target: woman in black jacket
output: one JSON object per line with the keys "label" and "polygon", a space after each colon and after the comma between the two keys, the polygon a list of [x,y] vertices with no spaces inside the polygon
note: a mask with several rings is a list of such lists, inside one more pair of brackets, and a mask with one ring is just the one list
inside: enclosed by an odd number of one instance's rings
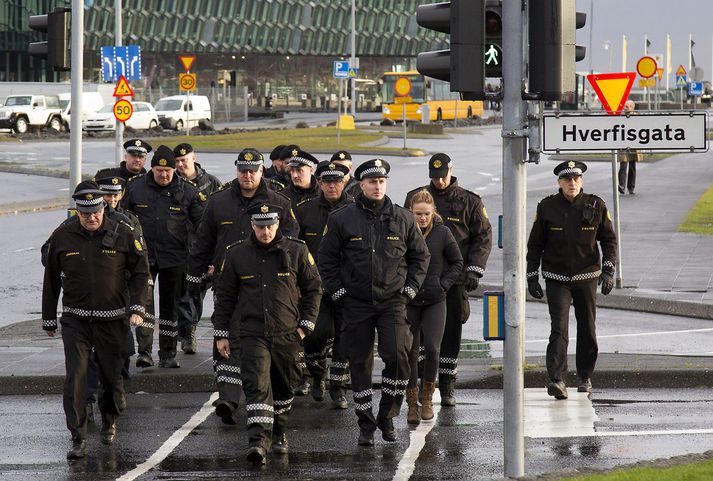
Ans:
{"label": "woman in black jacket", "polygon": [[[413,343],[409,356],[411,372],[406,394],[408,408],[407,423],[418,424],[421,419],[430,421],[434,417],[432,401],[438,369],[440,348],[446,321],[446,292],[457,279],[463,267],[463,259],[457,243],[450,230],[435,211],[435,202],[430,193],[425,189],[418,192],[412,197],[410,207],[425,238],[431,257],[427,275],[418,294],[407,306],[407,315],[413,336]],[[422,382],[422,413],[418,412],[418,365],[419,349],[422,344],[425,349],[425,357]]]}

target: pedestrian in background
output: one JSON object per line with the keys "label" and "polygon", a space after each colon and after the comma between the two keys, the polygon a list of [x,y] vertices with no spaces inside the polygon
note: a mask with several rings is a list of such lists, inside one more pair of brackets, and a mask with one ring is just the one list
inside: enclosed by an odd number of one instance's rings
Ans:
{"label": "pedestrian in background", "polygon": [[527,273],[528,291],[535,298],[540,299],[545,296],[539,283],[539,270],[541,265],[542,275],[546,282],[547,301],[551,320],[551,330],[546,355],[546,363],[549,380],[547,387],[548,394],[558,399],[566,399],[568,395],[565,380],[567,369],[568,330],[570,305],[574,305],[577,324],[576,365],[578,380],[578,392],[592,392],[591,378],[596,364],[598,349],[595,326],[596,314],[596,293],[597,283],[601,284],[601,293],[606,296],[613,289],[616,255],[616,237],[609,212],[603,200],[598,196],[584,193],[582,175],[587,169],[586,163],[575,161],[565,161],[555,167],[554,174],[558,176],[559,192],[543,199],[538,204],[527,247]]}
{"label": "pedestrian in background", "polygon": [[[619,151],[617,156],[620,163],[618,174],[618,190],[620,194],[625,194],[625,187],[632,196],[634,193],[636,182],[636,163],[641,160],[641,155],[640,151],[627,149]],[[631,100],[627,100],[624,105],[623,114],[629,116],[635,109],[635,103]]]}

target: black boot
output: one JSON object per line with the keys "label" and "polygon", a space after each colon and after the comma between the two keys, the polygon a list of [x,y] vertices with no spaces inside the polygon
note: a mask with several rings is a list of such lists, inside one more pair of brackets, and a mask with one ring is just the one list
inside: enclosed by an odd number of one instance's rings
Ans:
{"label": "black boot", "polygon": [[86,456],[86,441],[82,439],[73,439],[72,444],[72,448],[68,451],[66,455],[67,459],[78,459],[82,458]]}
{"label": "black boot", "polygon": [[285,433],[277,434],[273,433],[272,440],[272,452],[276,454],[288,454],[289,448],[287,438]]}
{"label": "black boot", "polygon": [[374,446],[374,431],[370,429],[366,429],[362,428],[359,435],[358,442],[358,446]]}
{"label": "black boot", "polygon": [[102,425],[100,434],[101,436],[101,441],[103,444],[110,445],[112,444],[115,438],[116,432],[116,421],[110,421],[106,419],[102,419]]}
{"label": "black boot", "polygon": [[252,446],[248,449],[246,457],[248,461],[254,466],[261,466],[265,465],[266,461],[266,451],[263,447],[257,446]]}
{"label": "black boot", "polygon": [[456,405],[456,400],[454,395],[455,385],[455,376],[441,376],[439,380],[439,389],[441,397],[441,406],[452,407]]}
{"label": "black boot", "polygon": [[382,432],[382,437],[385,441],[390,442],[396,442],[397,438],[392,418],[388,418],[380,416],[377,419],[377,426]]}
{"label": "black boot", "polygon": [[220,417],[223,423],[229,425],[233,425],[237,424],[237,407],[231,402],[219,399],[215,405],[215,412],[218,417]]}
{"label": "black boot", "polygon": [[348,409],[348,404],[345,393],[343,387],[339,386],[332,386],[329,391],[332,402],[332,407],[335,409]]}
{"label": "black boot", "polygon": [[311,390],[311,394],[313,399],[318,402],[322,402],[324,400],[324,396],[326,389],[326,384],[323,379],[313,378]]}

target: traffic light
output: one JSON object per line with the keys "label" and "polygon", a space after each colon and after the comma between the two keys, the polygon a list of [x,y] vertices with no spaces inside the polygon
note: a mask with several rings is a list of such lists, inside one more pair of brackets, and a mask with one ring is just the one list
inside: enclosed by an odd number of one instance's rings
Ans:
{"label": "traffic light", "polygon": [[502,77],[502,0],[487,2],[485,14],[485,48],[484,52],[485,72],[485,77]]}
{"label": "traffic light", "polygon": [[528,2],[529,34],[529,98],[548,101],[558,101],[576,91],[576,72],[575,63],[584,59],[586,52],[586,47],[576,45],[576,30],[582,28],[586,23],[586,13],[576,11],[576,0],[532,0]]}
{"label": "traffic light", "polygon": [[28,53],[33,56],[44,58],[46,61],[49,69],[61,71],[70,70],[69,41],[69,9],[63,7],[59,7],[49,14],[29,16],[29,23],[30,28],[47,34],[47,41],[37,42],[33,42],[28,45]]}
{"label": "traffic light", "polygon": [[485,99],[484,86],[485,67],[484,63],[485,17],[485,8],[486,0],[453,0],[450,2],[422,5],[417,8],[417,22],[420,26],[436,31],[450,34],[450,50],[444,50],[419,53],[417,59],[417,70],[423,75],[450,82],[450,91],[459,92],[464,100],[481,100]]}

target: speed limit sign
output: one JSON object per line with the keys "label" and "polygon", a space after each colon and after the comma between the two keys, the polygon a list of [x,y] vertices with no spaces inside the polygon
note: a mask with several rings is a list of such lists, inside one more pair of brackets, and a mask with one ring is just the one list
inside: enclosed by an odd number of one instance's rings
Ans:
{"label": "speed limit sign", "polygon": [[133,106],[130,101],[125,99],[121,99],[114,104],[113,111],[115,117],[118,122],[125,122],[130,119],[133,113]]}

